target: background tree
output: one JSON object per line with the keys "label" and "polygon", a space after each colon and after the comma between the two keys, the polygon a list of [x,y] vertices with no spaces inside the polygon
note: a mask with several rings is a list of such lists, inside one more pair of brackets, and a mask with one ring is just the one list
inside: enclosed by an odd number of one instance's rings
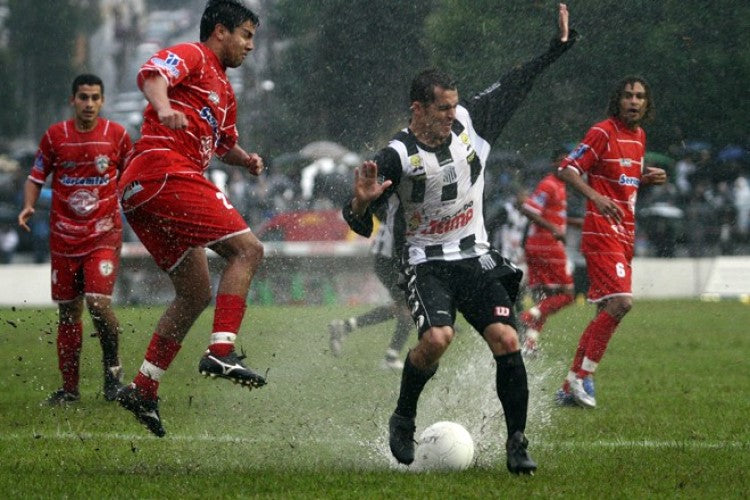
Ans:
{"label": "background tree", "polygon": [[[50,123],[61,118],[61,109],[66,105],[70,92],[70,84],[75,74],[86,69],[87,51],[86,37],[98,24],[97,3],[93,0],[8,0],[9,13],[6,23],[9,39],[10,66],[15,84],[7,90],[15,91],[10,100],[19,107],[12,106],[0,108],[0,121],[14,124],[10,129],[2,131],[4,136],[24,135],[37,138]],[[23,114],[17,111],[23,109]]]}

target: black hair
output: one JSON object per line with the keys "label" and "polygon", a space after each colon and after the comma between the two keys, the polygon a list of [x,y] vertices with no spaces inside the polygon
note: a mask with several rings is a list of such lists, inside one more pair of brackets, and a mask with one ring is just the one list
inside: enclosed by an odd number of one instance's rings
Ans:
{"label": "black hair", "polygon": [[76,76],[72,83],[71,91],[71,95],[75,96],[80,86],[85,85],[100,85],[102,95],[104,95],[104,85],[100,77],[96,75],[92,74],[81,74]]}
{"label": "black hair", "polygon": [[217,24],[221,24],[231,32],[240,25],[249,20],[257,27],[259,24],[259,17],[240,0],[208,0],[200,22],[200,42],[206,42],[213,32]]}
{"label": "black hair", "polygon": [[649,120],[653,115],[653,100],[649,85],[643,77],[632,75],[631,76],[627,76],[618,82],[611,94],[607,109],[607,115],[614,117],[618,116],[620,112],[620,100],[622,99],[626,87],[639,83],[644,87],[645,91],[646,109],[642,120]]}
{"label": "black hair", "polygon": [[409,98],[411,103],[416,101],[424,103],[430,103],[434,101],[435,97],[434,88],[439,87],[449,90],[457,90],[455,78],[440,70],[433,68],[421,71],[412,81]]}

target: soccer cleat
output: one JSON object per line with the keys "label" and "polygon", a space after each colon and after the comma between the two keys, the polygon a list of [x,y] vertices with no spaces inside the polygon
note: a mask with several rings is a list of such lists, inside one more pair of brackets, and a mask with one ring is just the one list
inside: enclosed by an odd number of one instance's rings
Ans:
{"label": "soccer cleat", "polygon": [[80,393],[77,391],[73,391],[69,392],[61,388],[50,395],[45,401],[46,404],[50,406],[62,406],[80,401]]}
{"label": "soccer cleat", "polygon": [[103,388],[103,394],[106,401],[113,401],[116,399],[118,391],[123,387],[122,380],[122,370],[121,366],[113,366],[105,369]]}
{"label": "soccer cleat", "polygon": [[527,449],[528,445],[528,440],[521,431],[516,431],[506,442],[507,461],[506,464],[509,471],[514,474],[526,474],[533,475],[538,466],[528,453]]}
{"label": "soccer cleat", "polygon": [[332,355],[337,357],[341,355],[343,340],[346,334],[345,320],[337,319],[330,322],[328,326],[330,337],[330,348]]}
{"label": "soccer cleat", "polygon": [[264,386],[266,382],[265,378],[251,369],[245,366],[242,360],[247,357],[243,354],[238,356],[234,350],[228,356],[216,356],[207,350],[199,362],[199,372],[205,376],[213,378],[218,377],[227,379],[247,387],[250,389]]}
{"label": "soccer cleat", "polygon": [[142,398],[134,383],[121,388],[117,394],[116,399],[122,407],[132,412],[138,421],[145,426],[151,432],[159,437],[163,437],[166,433],[162,425],[158,409],[158,400],[149,400]]}
{"label": "soccer cleat", "polygon": [[536,358],[539,354],[539,345],[538,340],[539,332],[536,330],[530,328],[525,331],[526,335],[521,352],[522,356],[527,359],[532,359]]}
{"label": "soccer cleat", "polygon": [[391,452],[398,462],[407,465],[411,464],[414,460],[415,444],[414,440],[415,422],[413,418],[406,417],[393,413],[389,420],[389,444]]}
{"label": "soccer cleat", "polygon": [[[596,407],[596,401],[593,395],[589,394],[584,386],[584,379],[576,377],[575,379],[570,382],[570,392],[576,404],[584,408],[592,409]],[[590,387],[593,392],[593,381]]]}
{"label": "soccer cleat", "polygon": [[[564,388],[561,388],[556,392],[555,399],[556,404],[560,406],[579,406],[574,398],[572,393]],[[595,391],[593,377],[589,376],[582,379],[583,390],[593,399],[595,395]]]}
{"label": "soccer cleat", "polygon": [[388,349],[385,354],[383,361],[382,359],[381,367],[384,369],[399,370],[403,370],[404,365],[403,361],[399,357],[399,352],[393,349]]}

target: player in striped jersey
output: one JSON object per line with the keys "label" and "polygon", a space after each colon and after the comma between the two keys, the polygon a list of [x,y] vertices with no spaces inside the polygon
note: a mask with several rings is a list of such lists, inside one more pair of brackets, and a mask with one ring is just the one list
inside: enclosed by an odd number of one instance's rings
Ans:
{"label": "player in striped jersey", "polygon": [[70,101],[75,113],[74,118],[52,125],[41,140],[31,172],[25,184],[23,208],[18,217],[18,224],[28,232],[27,222],[34,213],[34,208],[46,179],[52,175],[52,203],[50,213],[50,243],[52,278],[52,299],[58,303],[59,319],[57,338],[58,362],[64,385],[47,399],[48,404],[62,404],[79,401],[79,365],[82,342],[84,298],[102,348],[104,372],[103,394],[106,400],[114,400],[121,385],[121,368],[118,352],[119,325],[111,303],[119,263],[122,229],[117,193],[117,181],[131,147],[130,137],[122,126],[99,116],[104,100],[104,85],[97,75],[83,74],[74,78]]}
{"label": "player in striped jersey", "polygon": [[652,114],[653,104],[649,87],[645,80],[635,75],[619,81],[611,96],[608,107],[608,118],[593,125],[580,143],[562,162],[558,169],[558,176],[587,198],[582,234],[581,250],[586,260],[590,285],[587,299],[597,305],[597,314],[582,333],[571,367],[561,389],[557,393],[557,401],[563,405],[573,403],[586,408],[596,407],[592,376],[603,356],[609,341],[620,322],[632,307],[632,263],[635,237],[635,207],[638,188],[646,184],[664,184],[667,178],[665,170],[654,167],[645,167],[643,160],[646,149],[646,135],[640,124]]}
{"label": "player in striped jersey", "polygon": [[414,459],[414,434],[418,399],[425,385],[437,370],[439,361],[453,339],[456,312],[461,312],[487,343],[496,361],[496,388],[507,421],[507,468],[514,473],[533,473],[537,465],[528,454],[525,433],[528,402],[527,378],[515,325],[514,305],[522,272],[490,247],[483,219],[484,167],[492,144],[517,107],[530,90],[535,78],[572,45],[575,34],[569,31],[567,6],[559,4],[559,35],[544,54],[509,72],[488,88],[467,101],[460,102],[455,81],[443,72],[433,69],[420,72],[412,82],[410,93],[411,120],[372,161],[367,161],[355,172],[354,199],[344,209],[345,218],[356,232],[369,237],[372,230],[372,210],[394,192],[399,200],[399,217],[403,224],[405,241],[402,260],[407,281],[407,300],[418,330],[419,342],[406,356],[397,406],[389,421],[389,442],[392,453],[399,462],[409,465]]}
{"label": "player in striped jersey", "polygon": [[218,284],[213,323],[208,349],[199,362],[198,371],[207,376],[225,378],[249,388],[265,386],[265,378],[246,366],[235,350],[235,341],[246,310],[246,297],[253,276],[263,258],[263,247],[240,214],[221,191],[202,174],[215,154],[225,163],[245,168],[253,175],[259,175],[264,168],[260,155],[247,153],[238,143],[235,95],[226,74],[226,68],[240,66],[254,46],[254,35],[260,19],[240,0],[208,0],[200,22],[200,42],[179,44],[159,51],[144,64],[138,74],[138,84],[149,103],[145,111],[141,137],[136,143],[120,182],[123,209],[131,226],[158,265],[167,272],[175,290],[175,297],[158,322],[139,370],[133,382],[118,393],[117,400],[153,433],[160,437],[165,435],[158,410],[158,385],[176,356],[189,329],[212,299],[208,262],[204,247],[209,247],[227,261]]}
{"label": "player in striped jersey", "polygon": [[[534,357],[538,351],[538,338],[548,317],[574,301],[574,285],[571,264],[568,259],[565,248],[566,226],[570,224],[580,227],[582,222],[580,218],[567,218],[567,196],[565,183],[556,176],[555,172],[551,172],[538,183],[533,192],[523,203],[521,211],[531,222],[524,245],[528,274],[528,284],[535,301],[534,306],[521,313],[519,319],[522,325],[524,341],[522,352],[527,357]],[[567,153],[567,150],[555,151],[552,159],[555,170]]]}
{"label": "player in striped jersey", "polygon": [[413,325],[409,311],[403,300],[403,290],[400,285],[400,254],[403,247],[403,230],[397,225],[398,199],[393,194],[388,202],[381,204],[378,211],[375,215],[379,221],[378,231],[372,241],[371,252],[374,256],[374,272],[388,292],[391,298],[391,304],[380,305],[358,316],[345,319],[335,319],[329,325],[330,343],[331,351],[334,356],[340,356],[344,338],[354,330],[384,322],[396,318],[396,325],[383,359],[383,368],[399,370],[403,369],[403,363],[400,358],[401,352],[407,341]]}

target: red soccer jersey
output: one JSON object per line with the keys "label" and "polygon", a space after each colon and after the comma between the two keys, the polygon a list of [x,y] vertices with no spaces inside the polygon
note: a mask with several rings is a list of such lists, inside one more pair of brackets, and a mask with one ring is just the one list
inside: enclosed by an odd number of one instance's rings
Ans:
{"label": "red soccer jersey", "polygon": [[[565,233],[567,218],[567,199],[565,182],[560,179],[554,173],[546,176],[539,182],[534,191],[524,202],[524,208],[531,212],[536,214],[559,228],[560,232]],[[550,231],[533,223],[530,226],[525,245],[527,252],[536,253],[543,252],[550,248],[564,247],[563,243],[558,241]]]}
{"label": "red soccer jersey", "polygon": [[124,128],[118,124],[99,117],[95,129],[84,132],[76,131],[74,119],[57,123],[48,129],[40,143],[29,179],[38,184],[44,184],[47,177],[52,174],[52,201],[50,213],[50,249],[52,253],[69,256],[85,255],[98,248],[118,248],[121,243],[121,223],[117,192],[117,177],[131,148],[131,140]]}
{"label": "red soccer jersey", "polygon": [[[141,89],[145,80],[149,75],[158,74],[168,82],[168,95],[172,108],[185,114],[188,121],[187,129],[174,130],[162,125],[150,103],[145,110],[141,138],[136,142],[133,157],[151,152],[169,150],[184,156],[194,166],[193,171],[203,172],[214,154],[222,156],[236,144],[238,137],[236,126],[236,102],[234,93],[225,73],[225,68],[212,50],[200,43],[183,43],[160,51],[150,58],[141,68],[138,75],[138,84]],[[128,172],[127,177],[136,176],[141,179],[164,176],[165,170],[146,168],[139,172]]]}
{"label": "red soccer jersey", "polygon": [[586,252],[617,252],[632,257],[635,237],[635,221],[634,217],[637,191],[641,181],[646,140],[645,132],[639,127],[634,130],[629,129],[621,120],[612,117],[591,127],[581,143],[564,159],[559,169],[574,168],[580,175],[587,174],[589,185],[598,192],[610,198],[618,204],[625,214],[618,225],[601,215],[591,201],[587,201],[582,234],[581,251]]}

